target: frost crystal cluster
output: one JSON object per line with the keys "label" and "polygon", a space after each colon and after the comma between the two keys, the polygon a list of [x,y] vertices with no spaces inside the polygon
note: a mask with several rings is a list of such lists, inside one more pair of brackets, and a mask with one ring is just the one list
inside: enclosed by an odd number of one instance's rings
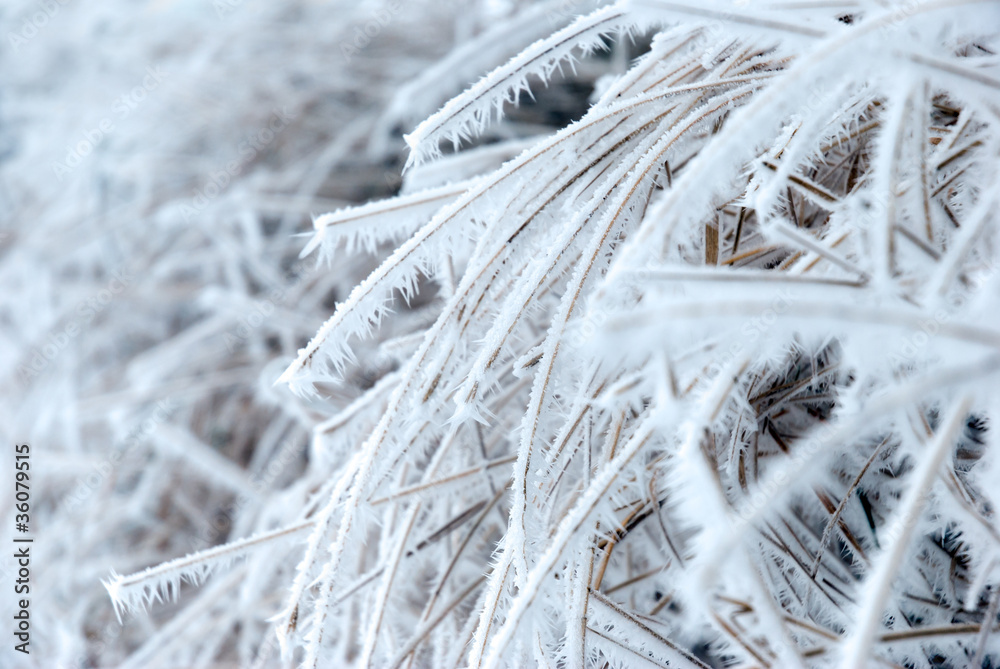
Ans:
{"label": "frost crystal cluster", "polygon": [[[1000,359],[997,210],[1000,193],[1000,7],[994,2],[636,2],[526,5],[416,78],[388,107],[395,118],[434,79],[475,66],[483,76],[406,134],[409,155],[399,196],[318,216],[308,248],[335,267],[362,250],[385,258],[340,304],[280,379],[313,404],[363,375],[373,382],[316,425],[298,497],[287,495],[280,527],[107,584],[117,604],[130,607],[237,558],[248,566],[245,588],[228,590],[234,606],[267,607],[286,663],[310,667],[994,667],[999,663],[1000,541],[993,498],[1000,489],[994,426]],[[586,111],[555,131],[503,119],[544,101],[547,84],[567,76],[593,84]],[[512,58],[503,53],[512,40],[525,44]]]}

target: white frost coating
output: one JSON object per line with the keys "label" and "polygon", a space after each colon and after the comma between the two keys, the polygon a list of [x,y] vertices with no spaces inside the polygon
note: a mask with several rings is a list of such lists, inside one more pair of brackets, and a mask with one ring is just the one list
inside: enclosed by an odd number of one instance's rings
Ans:
{"label": "white frost coating", "polygon": [[486,31],[474,40],[460,44],[441,60],[417,75],[414,79],[398,90],[380,121],[381,126],[390,127],[395,124],[415,122],[434,112],[443,103],[498,63],[508,60],[533,42],[546,38],[556,29],[572,21],[575,14],[586,13],[601,3],[597,0],[576,0],[572,7],[573,12],[567,12],[566,0],[549,0],[528,6],[507,19],[488,26]]}
{"label": "white frost coating", "polygon": [[145,608],[154,601],[162,601],[167,598],[177,599],[182,581],[198,586],[212,573],[229,565],[234,561],[267,544],[298,535],[312,528],[314,521],[309,520],[276,530],[257,534],[253,536],[192,554],[124,577],[112,571],[111,576],[103,582],[114,605],[120,621],[122,612],[133,611]]}
{"label": "white frost coating", "polygon": [[604,37],[614,32],[628,33],[631,27],[626,15],[617,5],[595,11],[550,36],[531,45],[514,58],[481,79],[460,96],[454,98],[405,137],[411,151],[407,165],[418,164],[441,155],[440,142],[450,141],[457,145],[460,141],[479,135],[494,119],[502,118],[504,105],[517,103],[520,93],[529,90],[529,77],[536,76],[546,82],[562,63],[572,59],[574,51],[580,50],[585,54],[604,46]]}
{"label": "white frost coating", "polygon": [[373,254],[379,245],[391,241],[402,241],[411,235],[431,218],[433,214],[474,185],[475,179],[445,185],[390,199],[339,210],[316,217],[313,223],[316,233],[299,255],[304,258],[320,247],[321,259],[330,262],[338,245],[343,243],[347,254],[353,254],[360,249]]}
{"label": "white frost coating", "polygon": [[868,662],[876,633],[881,626],[886,602],[919,518],[930,500],[933,484],[939,475],[939,469],[947,454],[952,451],[972,404],[971,397],[963,397],[955,403],[943,421],[932,443],[924,445],[924,451],[918,454],[918,463],[912,475],[913,481],[900,503],[900,509],[887,527],[884,539],[888,543],[878,555],[859,602],[859,617],[844,644],[843,669],[852,669]]}

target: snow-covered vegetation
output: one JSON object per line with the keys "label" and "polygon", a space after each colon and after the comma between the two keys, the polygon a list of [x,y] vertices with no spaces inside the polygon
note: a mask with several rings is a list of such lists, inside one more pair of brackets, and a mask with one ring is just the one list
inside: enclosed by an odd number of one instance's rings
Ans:
{"label": "snow-covered vegetation", "polygon": [[[30,129],[1,162],[19,220],[4,241],[4,337],[13,349],[5,392],[24,396],[9,439],[33,440],[46,487],[47,523],[39,529],[40,597],[48,599],[37,642],[54,662],[81,666],[530,667],[993,667],[1000,664],[1000,538],[995,502],[1000,474],[995,429],[1000,351],[997,202],[1000,191],[1000,5],[994,2],[592,2],[358,4],[352,10],[311,3],[230,7],[217,25],[172,7],[169,19],[191,30],[197,58],[166,31],[161,45],[133,46],[157,63],[95,60],[159,82],[82,166],[59,182],[39,155],[74,138],[79,121],[19,80],[5,116]],[[141,30],[90,9],[90,40],[165,30],[152,7]],[[52,79],[66,100],[85,84],[54,56],[28,76]],[[30,358],[62,333],[69,343],[37,371]],[[294,236],[311,211],[311,238]],[[114,291],[106,306],[85,300]]]}

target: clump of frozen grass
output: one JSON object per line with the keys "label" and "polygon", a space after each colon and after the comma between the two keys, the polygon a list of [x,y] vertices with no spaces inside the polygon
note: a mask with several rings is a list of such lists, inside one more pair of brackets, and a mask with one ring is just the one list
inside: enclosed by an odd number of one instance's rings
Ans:
{"label": "clump of frozen grass", "polygon": [[[998,542],[991,488],[998,453],[991,424],[1000,367],[995,217],[1000,99],[996,33],[1000,11],[991,3],[943,2],[853,6],[646,2],[614,3],[563,25],[480,79],[409,134],[413,180],[443,162],[455,175],[391,200],[316,218],[313,248],[328,258],[340,249],[403,240],[347,297],[280,378],[306,397],[325,397],[367,368],[378,381],[314,432],[307,489],[284,522],[311,522],[308,538],[282,549],[298,556],[279,610],[272,597],[253,600],[272,617],[285,657],[306,666],[868,666],[993,666],[1000,658],[996,638]],[[496,123],[521,91],[597,47],[613,52],[594,100],[582,117],[526,146],[519,136],[494,167],[460,146]],[[617,54],[633,38],[649,44],[643,56],[616,72]],[[273,554],[263,551],[245,563],[263,567]]]}

